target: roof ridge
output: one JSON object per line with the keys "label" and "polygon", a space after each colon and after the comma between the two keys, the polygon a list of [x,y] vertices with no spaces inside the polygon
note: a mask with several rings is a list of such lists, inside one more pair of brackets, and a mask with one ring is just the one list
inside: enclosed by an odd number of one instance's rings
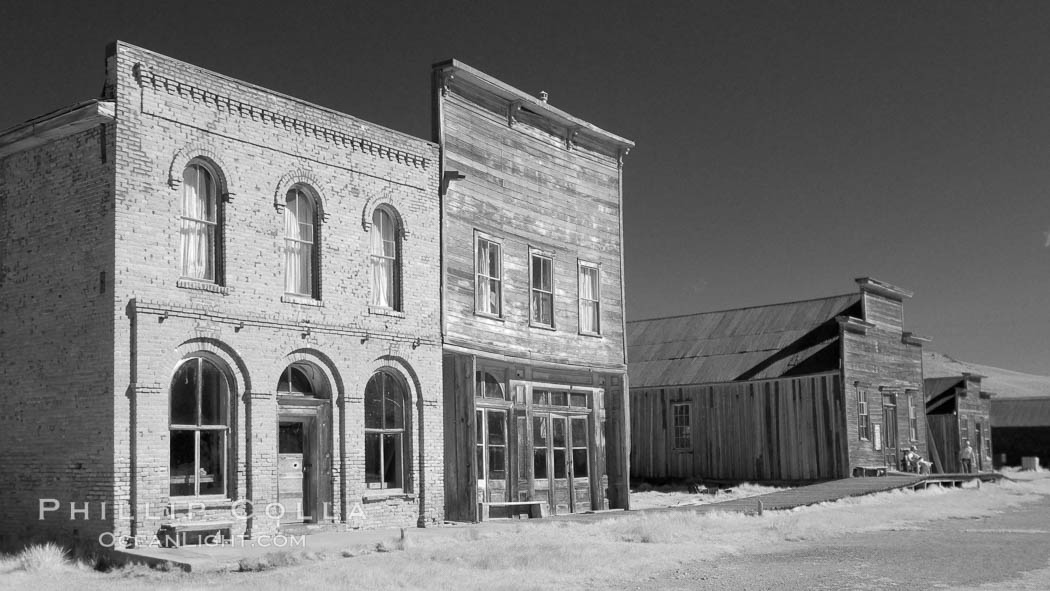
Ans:
{"label": "roof ridge", "polygon": [[698,316],[711,314],[740,311],[759,308],[769,308],[777,306],[782,306],[826,300],[830,300],[850,296],[854,296],[861,297],[856,291],[837,295],[782,302],[772,304],[756,305],[725,309],[666,316],[634,320],[628,320],[627,324],[655,321]]}

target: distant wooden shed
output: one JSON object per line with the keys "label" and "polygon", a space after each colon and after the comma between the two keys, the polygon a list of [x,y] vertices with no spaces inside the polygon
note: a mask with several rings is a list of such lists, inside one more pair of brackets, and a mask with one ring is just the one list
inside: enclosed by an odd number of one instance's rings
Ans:
{"label": "distant wooden shed", "polygon": [[903,331],[902,301],[912,293],[872,278],[859,278],[859,292],[811,300],[647,320],[627,323],[631,411],[631,476],[637,479],[691,479],[796,482],[842,478],[865,468],[898,469],[902,451],[914,444],[925,455],[926,437],[922,413],[921,346],[927,340]]}
{"label": "distant wooden shed", "polygon": [[1042,466],[1050,465],[1050,396],[1033,398],[995,399],[991,401],[991,432],[997,454],[1005,454],[1005,465],[1014,466],[1021,466],[1021,458],[1027,456],[1038,456]]}
{"label": "distant wooden shed", "polygon": [[957,376],[926,378],[924,382],[926,400],[925,408],[928,427],[927,434],[928,450],[936,472],[945,473],[963,472],[958,456],[962,441],[968,440],[974,450],[974,469],[979,470],[992,470],[992,435],[990,425],[992,394],[981,390],[981,381],[984,376],[968,373]]}

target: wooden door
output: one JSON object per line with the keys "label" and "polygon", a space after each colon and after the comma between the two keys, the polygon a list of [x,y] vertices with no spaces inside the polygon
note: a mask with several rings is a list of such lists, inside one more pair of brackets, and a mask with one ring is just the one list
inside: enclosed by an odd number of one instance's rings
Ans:
{"label": "wooden door", "polygon": [[984,443],[983,430],[983,426],[979,421],[975,425],[975,445],[973,446],[975,456],[973,460],[973,465],[976,472],[985,469],[983,465],[984,451],[983,447]]}
{"label": "wooden door", "polygon": [[504,502],[508,500],[507,474],[508,470],[508,427],[506,410],[486,408],[476,410],[476,464],[478,468],[477,490],[479,502]]}
{"label": "wooden door", "polygon": [[884,401],[883,412],[883,447],[885,464],[889,469],[898,470],[900,465],[900,457],[898,447],[898,428],[897,407],[888,396]]}
{"label": "wooden door", "polygon": [[284,511],[281,522],[286,523],[309,521],[313,507],[312,498],[315,492],[312,484],[315,479],[314,469],[316,462],[312,452],[316,446],[311,445],[314,421],[301,417],[282,417],[279,426],[278,449],[278,500]]}
{"label": "wooden door", "polygon": [[569,423],[570,428],[569,439],[571,449],[569,456],[570,479],[572,494],[572,512],[590,511],[591,507],[591,491],[589,475],[591,471],[590,454],[590,440],[587,416],[571,416]]}

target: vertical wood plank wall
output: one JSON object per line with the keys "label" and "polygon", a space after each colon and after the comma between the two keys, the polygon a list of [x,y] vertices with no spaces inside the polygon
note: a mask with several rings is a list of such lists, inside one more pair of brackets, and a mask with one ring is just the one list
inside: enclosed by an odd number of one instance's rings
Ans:
{"label": "vertical wood plank wall", "polygon": [[474,428],[473,428],[475,357],[468,355],[444,354],[443,359],[444,419],[444,451],[445,457],[444,478],[446,519],[457,521],[472,521],[476,519],[477,505]]}
{"label": "vertical wood plank wall", "polygon": [[[735,383],[635,390],[630,392],[632,445],[630,458],[631,476],[635,478],[667,478],[763,481],[810,481],[847,477],[847,461],[845,422],[841,379],[836,372],[822,375]],[[691,416],[692,448],[688,450],[673,450],[672,406],[676,403],[689,403]]]}

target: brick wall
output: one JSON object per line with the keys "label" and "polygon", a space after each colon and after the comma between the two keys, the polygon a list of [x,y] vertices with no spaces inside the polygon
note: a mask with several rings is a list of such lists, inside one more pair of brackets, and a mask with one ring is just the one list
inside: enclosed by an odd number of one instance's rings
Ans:
{"label": "brick wall", "polygon": [[[113,176],[112,152],[113,130],[112,125],[90,129],[0,158],[0,360],[0,374],[6,386],[0,404],[0,545],[28,538],[91,538],[109,527],[102,515],[101,502],[112,500],[114,451],[111,429],[114,413],[112,283],[113,214],[111,196]],[[39,499],[54,499],[61,503],[59,510],[46,513],[44,521],[38,519]],[[88,512],[71,516],[71,502],[81,511],[88,502]]]}
{"label": "brick wall", "polygon": [[[114,376],[118,470],[132,458],[135,478],[120,488],[117,496],[133,505],[168,502],[168,389],[175,367],[183,357],[205,350],[230,368],[234,383],[233,421],[235,481],[230,495],[260,504],[275,500],[277,381],[291,361],[307,361],[322,369],[330,386],[333,518],[346,521],[359,503],[365,515],[362,527],[442,521],[442,453],[437,148],[432,144],[119,42],[109,60],[109,86],[115,88],[117,102],[115,296],[116,366]],[[410,389],[411,482],[405,496],[368,498],[364,484],[363,391],[369,378],[382,367],[403,376]],[[182,169],[194,157],[204,157],[219,170],[231,199],[224,207],[225,277],[221,289],[180,281],[179,232]],[[320,223],[320,299],[284,298],[283,213],[277,206],[295,183],[307,184],[318,196],[324,220]],[[398,212],[405,232],[401,242],[403,314],[369,308],[371,213],[381,203]],[[150,534],[167,516],[144,516],[121,526],[128,533]],[[275,524],[261,517],[252,524],[252,532],[271,531]],[[134,397],[122,396],[131,387]]]}

